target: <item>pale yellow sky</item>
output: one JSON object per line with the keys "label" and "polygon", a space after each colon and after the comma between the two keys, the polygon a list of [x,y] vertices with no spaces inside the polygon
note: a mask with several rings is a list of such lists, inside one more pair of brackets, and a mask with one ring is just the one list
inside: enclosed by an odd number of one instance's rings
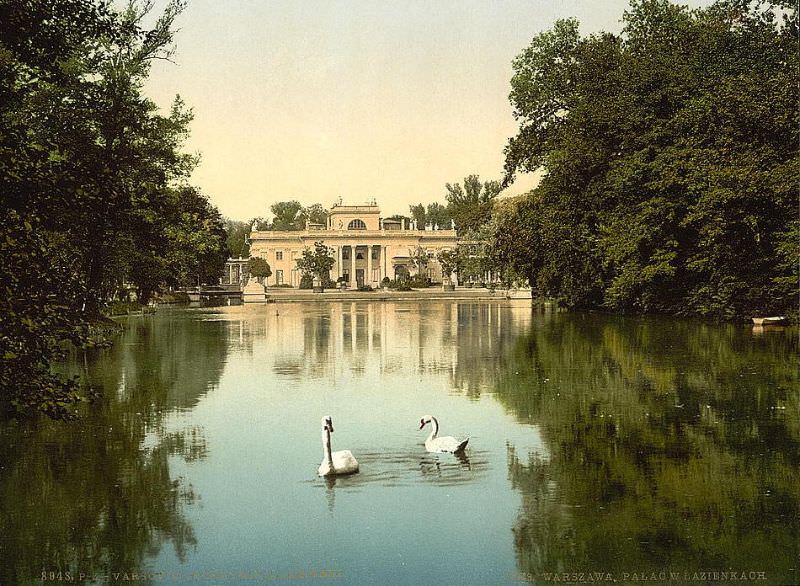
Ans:
{"label": "pale yellow sky", "polygon": [[[340,195],[346,203],[361,203],[374,196],[385,215],[407,213],[410,203],[444,202],[445,186],[475,172],[485,180],[502,178],[504,145],[517,129],[508,100],[511,62],[539,31],[549,29],[557,18],[578,17],[586,34],[600,30],[618,31],[627,2],[620,0],[502,0],[370,1],[344,0],[192,0],[178,21],[176,64],[156,62],[146,91],[162,106],[168,106],[175,94],[180,94],[196,113],[187,149],[200,152],[203,158],[192,179],[228,217],[245,220],[268,214],[271,203],[292,199],[329,206]],[[512,195],[529,190],[535,183],[534,177],[520,177],[507,192]]]}

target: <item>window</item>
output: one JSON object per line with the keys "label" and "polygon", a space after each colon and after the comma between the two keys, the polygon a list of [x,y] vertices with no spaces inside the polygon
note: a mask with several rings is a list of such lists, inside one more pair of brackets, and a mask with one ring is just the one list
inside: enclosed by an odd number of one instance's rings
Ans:
{"label": "window", "polygon": [[284,283],[283,270],[276,270],[276,283],[277,285],[281,285]]}
{"label": "window", "polygon": [[348,226],[348,230],[366,230],[366,225],[362,220],[358,219],[355,219],[350,222]]}
{"label": "window", "polygon": [[276,251],[276,260],[282,260],[283,258],[283,252],[281,251]]}
{"label": "window", "polygon": [[372,260],[379,260],[379,258],[380,248],[373,247],[372,246],[371,251]]}
{"label": "window", "polygon": [[351,252],[349,247],[347,247],[342,249],[342,260],[350,260],[350,256]]}

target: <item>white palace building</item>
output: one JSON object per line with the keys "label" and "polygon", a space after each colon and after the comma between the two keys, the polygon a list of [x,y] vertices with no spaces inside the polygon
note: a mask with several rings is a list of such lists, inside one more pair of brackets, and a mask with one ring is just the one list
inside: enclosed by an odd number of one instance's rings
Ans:
{"label": "white palace building", "polygon": [[442,280],[441,268],[435,256],[442,249],[455,249],[458,241],[455,230],[417,229],[400,221],[381,218],[378,206],[374,202],[368,205],[352,206],[337,204],[329,211],[326,225],[310,224],[303,231],[253,231],[250,235],[250,256],[265,258],[272,270],[272,276],[267,279],[267,286],[286,285],[298,287],[302,276],[295,265],[305,248],[313,249],[315,242],[320,241],[333,250],[334,264],[330,274],[333,281],[343,278],[350,288],[366,285],[378,287],[385,276],[391,279],[419,272],[414,258],[422,252],[427,253],[428,261],[424,266],[423,275],[435,282]]}

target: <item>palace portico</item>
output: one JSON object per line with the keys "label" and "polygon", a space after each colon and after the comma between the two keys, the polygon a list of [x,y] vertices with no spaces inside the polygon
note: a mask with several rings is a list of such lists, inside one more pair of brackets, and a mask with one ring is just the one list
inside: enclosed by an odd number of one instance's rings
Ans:
{"label": "palace portico", "polygon": [[378,286],[384,277],[394,279],[404,274],[416,274],[418,270],[414,257],[424,252],[428,258],[422,273],[433,281],[442,281],[441,268],[435,258],[440,249],[456,249],[457,239],[455,230],[419,230],[400,222],[380,218],[380,209],[375,205],[351,206],[336,205],[330,210],[326,225],[309,225],[304,231],[255,231],[250,234],[250,255],[265,258],[272,268],[272,275],[268,280],[268,285],[299,285],[301,277],[295,262],[306,248],[313,248],[314,242],[321,241],[334,251],[334,263],[331,273],[332,281],[342,277],[352,287],[364,285]]}

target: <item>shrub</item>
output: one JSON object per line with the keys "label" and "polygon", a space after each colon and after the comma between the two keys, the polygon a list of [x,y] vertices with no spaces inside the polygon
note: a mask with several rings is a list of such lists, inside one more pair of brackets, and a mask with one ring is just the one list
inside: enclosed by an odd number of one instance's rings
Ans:
{"label": "shrub", "polygon": [[407,283],[410,287],[415,288],[428,288],[430,285],[430,281],[427,277],[420,275],[414,275]]}
{"label": "shrub", "polygon": [[300,289],[313,289],[313,277],[307,274],[306,275],[302,275],[299,286]]}

